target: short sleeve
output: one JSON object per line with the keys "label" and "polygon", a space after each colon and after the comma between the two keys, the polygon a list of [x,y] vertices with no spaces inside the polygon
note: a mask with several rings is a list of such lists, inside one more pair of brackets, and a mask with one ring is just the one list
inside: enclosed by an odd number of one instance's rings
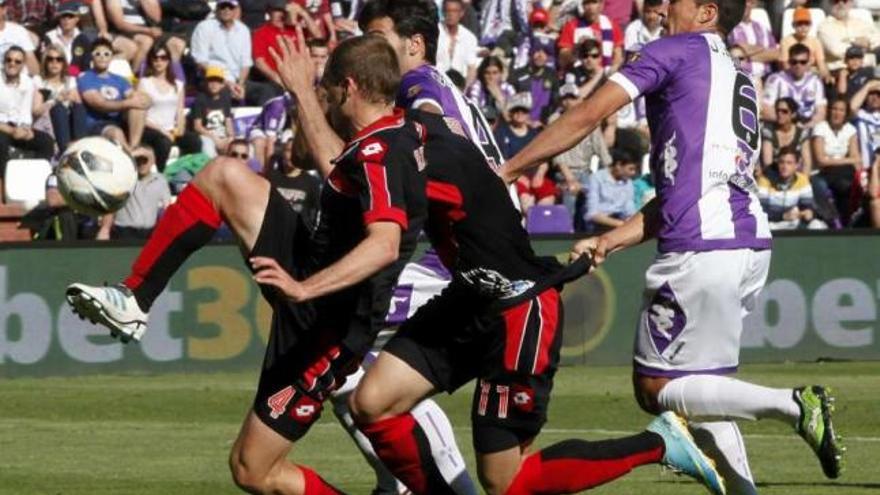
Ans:
{"label": "short sleeve", "polygon": [[616,73],[611,76],[610,80],[621,86],[630,96],[633,101],[639,96],[657,91],[669,81],[671,75],[675,73],[682,61],[686,59],[690,37],[677,37],[662,38],[646,45],[631,61],[627,63]]}
{"label": "short sleeve", "polygon": [[418,74],[413,74],[414,77],[405,77],[401,83],[399,91],[398,106],[409,109],[417,109],[421,106],[426,103],[432,104],[442,111],[443,108],[441,104],[442,96],[439,91],[438,83],[419,76]]}
{"label": "short sleeve", "polygon": [[352,179],[359,185],[358,192],[365,225],[377,222],[390,222],[397,223],[404,230],[408,228],[408,220],[406,210],[406,203],[404,171],[410,164],[406,161],[409,157],[402,156],[399,152],[390,149],[386,142],[379,137],[374,136],[363,141],[359,146],[356,163],[359,170],[352,171]]}

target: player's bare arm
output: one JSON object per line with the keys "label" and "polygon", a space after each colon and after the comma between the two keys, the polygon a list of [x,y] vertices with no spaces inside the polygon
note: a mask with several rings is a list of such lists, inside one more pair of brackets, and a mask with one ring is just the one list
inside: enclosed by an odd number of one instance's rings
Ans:
{"label": "player's bare arm", "polygon": [[592,257],[594,266],[601,264],[612,253],[640,243],[655,237],[658,223],[659,209],[657,198],[653,198],[644,206],[640,212],[626,220],[624,224],[600,236],[588,238],[577,242],[572,248],[570,255],[572,261],[576,259],[585,253]]}
{"label": "player's bare arm", "polygon": [[301,27],[296,27],[297,37],[296,42],[283,37],[278,38],[279,51],[270,46],[270,53],[276,63],[279,77],[285,88],[297,97],[297,113],[301,129],[305,136],[311,153],[322,176],[326,177],[333,168],[332,160],[343,151],[345,143],[331,127],[325,116],[324,110],[314,86],[315,73],[304,38]]}
{"label": "player's bare arm", "polygon": [[604,119],[615,112],[630,101],[630,97],[621,86],[613,82],[607,82],[597,90],[594,96],[582,102],[569,111],[539,134],[534,140],[515,156],[506,162],[500,169],[499,174],[507,184],[512,183],[524,172],[573,147],[596,128]]}
{"label": "player's bare arm", "polygon": [[252,267],[256,272],[253,278],[257,283],[274,286],[293,302],[302,302],[333,293],[354,285],[368,278],[396,261],[399,255],[399,248],[401,236],[401,228],[397,223],[380,221],[367,225],[367,236],[351,251],[336,262],[303,281],[296,281],[271,258],[255,257],[250,260]]}

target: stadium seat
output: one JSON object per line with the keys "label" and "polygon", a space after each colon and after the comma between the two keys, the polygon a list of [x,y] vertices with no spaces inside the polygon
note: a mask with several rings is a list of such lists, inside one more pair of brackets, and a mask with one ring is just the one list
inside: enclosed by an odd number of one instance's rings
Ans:
{"label": "stadium seat", "polygon": [[[817,36],[817,31],[819,26],[826,17],[826,13],[820,8],[810,8],[811,20],[810,36]],[[783,38],[793,33],[793,29],[792,22],[794,10],[793,8],[788,8],[783,12],[782,31],[782,36]]]}
{"label": "stadium seat", "polygon": [[762,25],[769,30],[772,30],[770,20],[768,13],[765,9],[761,8],[753,8],[751,12],[751,20],[757,22]]}
{"label": "stadium seat", "polygon": [[7,162],[4,180],[6,202],[20,203],[29,209],[35,206],[45,199],[46,180],[52,171],[52,166],[49,161],[41,159],[17,159]]}
{"label": "stadium seat", "polygon": [[236,107],[232,109],[235,137],[246,137],[247,130],[250,126],[258,117],[262,111],[262,107]]}
{"label": "stadium seat", "polygon": [[528,232],[534,234],[573,233],[573,220],[567,208],[563,205],[534,205],[528,211],[526,224]]}

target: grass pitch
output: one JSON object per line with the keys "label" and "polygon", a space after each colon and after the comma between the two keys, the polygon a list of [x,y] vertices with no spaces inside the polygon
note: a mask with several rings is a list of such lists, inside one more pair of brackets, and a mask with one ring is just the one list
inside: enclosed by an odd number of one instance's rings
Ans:
{"label": "grass pitch", "polygon": [[[250,403],[257,375],[255,371],[245,373],[107,376],[65,378],[0,380],[0,495],[72,494],[221,494],[237,492],[228,475],[225,458]],[[880,393],[880,363],[825,363],[746,366],[740,377],[771,386],[790,386],[817,382],[834,387],[838,400],[836,425],[848,448],[845,474],[837,481],[826,480],[809,448],[784,424],[768,421],[756,423],[741,422],[753,471],[763,495],[880,494],[880,414],[876,403]],[[563,368],[558,375],[549,423],[537,443],[542,446],[570,437],[600,439],[639,431],[651,418],[640,412],[632,399],[628,368],[576,368]],[[373,474],[328,410],[320,422],[294,450],[291,457],[317,469],[326,479],[352,494],[370,493]],[[622,479],[593,491],[599,494],[685,495],[706,493],[700,486],[651,466],[639,468]],[[459,443],[474,474],[469,425],[470,387],[454,395],[438,397],[456,427]]]}

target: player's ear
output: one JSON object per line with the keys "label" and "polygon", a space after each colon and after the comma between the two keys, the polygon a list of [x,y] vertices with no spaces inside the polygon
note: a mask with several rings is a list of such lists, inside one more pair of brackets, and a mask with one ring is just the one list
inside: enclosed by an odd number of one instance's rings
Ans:
{"label": "player's ear", "polygon": [[407,55],[412,56],[417,56],[420,54],[424,55],[426,52],[426,46],[424,37],[420,34],[414,34],[413,36],[405,38],[406,40],[406,47]]}
{"label": "player's ear", "polygon": [[697,20],[700,25],[717,25],[718,23],[719,9],[717,4],[713,2],[704,3],[698,4]]}

